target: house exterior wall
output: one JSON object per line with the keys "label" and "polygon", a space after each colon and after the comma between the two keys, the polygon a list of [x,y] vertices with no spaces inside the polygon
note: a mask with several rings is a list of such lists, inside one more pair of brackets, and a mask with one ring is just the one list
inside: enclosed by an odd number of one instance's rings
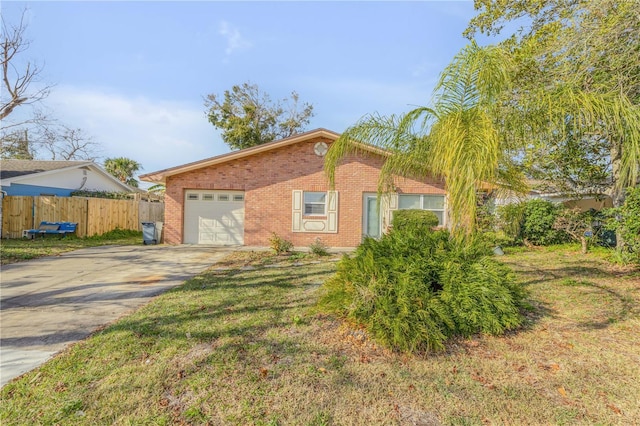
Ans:
{"label": "house exterior wall", "polygon": [[46,195],[69,196],[71,192],[78,190],[88,190],[114,192],[122,192],[123,188],[115,183],[110,179],[91,169],[77,168],[75,169],[63,170],[47,173],[43,176],[39,175],[20,177],[19,181],[2,187],[3,190],[9,195],[37,196],[42,195]]}
{"label": "house exterior wall", "polygon": [[[335,189],[338,193],[338,228],[336,233],[293,232],[292,227],[293,190],[326,192],[331,189],[323,169],[325,159],[316,155],[313,150],[315,143],[323,141],[330,145],[332,140],[320,137],[246,157],[172,176],[166,177],[164,242],[171,244],[183,243],[185,190],[236,190],[245,191],[245,219],[244,244],[251,246],[268,246],[272,232],[291,241],[296,246],[307,246],[319,238],[329,247],[355,247],[361,242],[363,231],[363,193],[375,193],[383,159],[379,156],[371,154],[348,158],[337,168]],[[396,185],[400,193],[445,194],[443,182],[435,179],[422,182],[409,179],[398,179]]]}

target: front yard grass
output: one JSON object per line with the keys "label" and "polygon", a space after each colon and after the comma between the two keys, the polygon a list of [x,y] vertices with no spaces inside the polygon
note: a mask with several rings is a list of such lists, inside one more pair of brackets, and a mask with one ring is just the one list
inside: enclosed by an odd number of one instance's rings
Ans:
{"label": "front yard grass", "polygon": [[369,340],[366,333],[315,310],[321,283],[335,271],[335,262],[308,263],[308,257],[285,262],[256,253],[240,253],[158,298],[135,313],[120,320],[66,350],[45,365],[6,385],[1,392],[0,424],[157,424],[362,425],[395,424],[417,425],[548,424],[634,424],[640,416],[640,271],[609,265],[598,252],[580,255],[577,245],[560,249],[517,252],[500,258],[513,267],[530,293],[529,301],[533,306],[524,328],[502,337],[479,336],[451,342],[444,353],[414,356],[392,353]]}
{"label": "front yard grass", "polygon": [[82,248],[106,245],[127,245],[142,244],[142,233],[137,231],[115,230],[102,235],[84,238],[78,238],[73,235],[69,235],[63,238],[57,235],[38,236],[33,239],[4,239],[0,241],[0,260],[3,265],[24,261],[46,256],[52,256]]}

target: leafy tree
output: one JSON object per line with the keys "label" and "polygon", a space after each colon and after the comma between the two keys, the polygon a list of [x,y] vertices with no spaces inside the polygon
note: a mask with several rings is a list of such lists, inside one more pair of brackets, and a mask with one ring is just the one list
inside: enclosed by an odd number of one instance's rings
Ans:
{"label": "leafy tree", "polygon": [[138,182],[134,177],[135,173],[142,169],[141,164],[131,159],[124,157],[118,157],[116,158],[107,158],[104,162],[104,166],[106,171],[117,178],[117,179],[126,184],[133,187],[138,187]]}
{"label": "leafy tree", "polygon": [[300,103],[299,96],[295,91],[291,93],[291,98],[273,102],[267,93],[261,92],[256,84],[244,83],[224,92],[223,96],[212,94],[207,95],[205,102],[209,122],[215,127],[222,130],[222,137],[225,143],[233,149],[242,149],[262,144],[280,138],[288,137],[303,131],[313,115],[313,105],[306,103]]}
{"label": "leafy tree", "polygon": [[587,234],[589,232],[593,235],[593,228],[592,224],[594,220],[594,216],[590,211],[584,212],[577,208],[571,209],[563,209],[559,211],[553,224],[553,228],[562,232],[570,236],[573,240],[581,242],[581,253],[586,255],[589,245],[589,238]]}
{"label": "leafy tree", "polygon": [[528,24],[502,44],[517,60],[516,77],[519,85],[511,94],[510,101],[529,117],[531,124],[541,131],[537,137],[532,138],[525,155],[528,164],[536,177],[543,178],[566,190],[602,192],[608,191],[616,207],[623,204],[625,187],[637,185],[640,160],[640,143],[638,135],[640,90],[640,3],[633,1],[601,0],[541,0],[519,1],[486,0],[475,4],[479,14],[471,21],[466,33],[469,37],[478,32],[492,34],[500,33],[507,22],[523,22]]}

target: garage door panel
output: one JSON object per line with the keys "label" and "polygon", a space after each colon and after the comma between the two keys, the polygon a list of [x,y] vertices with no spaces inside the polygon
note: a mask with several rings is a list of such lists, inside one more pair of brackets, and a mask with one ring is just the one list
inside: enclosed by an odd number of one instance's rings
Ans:
{"label": "garage door panel", "polygon": [[231,191],[188,191],[185,200],[184,242],[190,244],[203,244],[234,245],[243,244],[244,226],[244,193]]}

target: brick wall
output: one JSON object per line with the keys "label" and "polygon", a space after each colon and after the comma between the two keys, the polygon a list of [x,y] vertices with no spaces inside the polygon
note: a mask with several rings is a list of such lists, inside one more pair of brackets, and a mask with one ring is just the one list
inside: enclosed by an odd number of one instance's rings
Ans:
{"label": "brick wall", "polygon": [[[336,189],[338,193],[338,233],[292,233],[292,190],[317,191],[326,191],[330,189],[323,167],[323,158],[313,154],[314,144],[322,140],[329,144],[331,140],[316,138],[247,157],[173,176],[167,178],[165,201],[165,243],[180,244],[183,240],[183,219],[185,191],[190,189],[217,190],[245,190],[245,228],[244,245],[268,246],[272,231],[289,240],[297,247],[309,246],[318,236],[330,247],[355,247],[362,241],[363,192],[376,192],[379,172],[383,159],[375,155],[347,158],[336,172]],[[437,180],[421,182],[409,179],[397,179],[398,191],[406,193],[445,194],[443,183]]]}

